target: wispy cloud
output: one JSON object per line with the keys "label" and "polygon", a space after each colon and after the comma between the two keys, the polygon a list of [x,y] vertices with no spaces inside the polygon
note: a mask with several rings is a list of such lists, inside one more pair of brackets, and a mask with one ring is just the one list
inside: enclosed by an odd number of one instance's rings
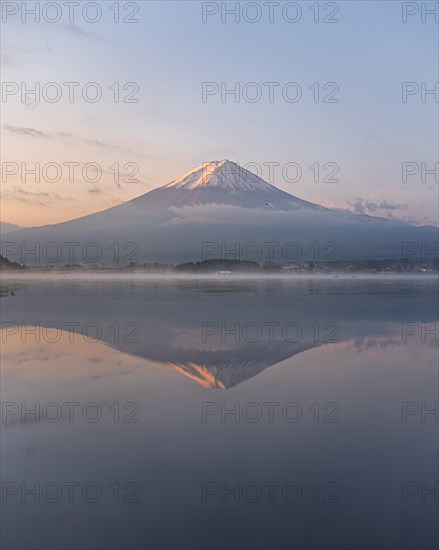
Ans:
{"label": "wispy cloud", "polygon": [[343,210],[352,212],[356,214],[363,214],[391,218],[395,218],[419,226],[425,225],[438,226],[438,220],[429,216],[414,213],[414,206],[404,203],[393,202],[386,199],[376,200],[361,198],[357,197],[355,201],[348,201],[342,204],[331,201],[322,201],[322,204],[328,208]]}
{"label": "wispy cloud", "polygon": [[139,157],[148,158],[146,155],[135,151],[128,148],[122,147],[113,143],[101,141],[97,139],[91,139],[68,132],[57,132],[49,133],[33,128],[3,124],[4,129],[14,134],[35,138],[40,138],[59,141],[59,139],[72,140],[79,141],[88,145],[112,151],[118,151]]}
{"label": "wispy cloud", "polygon": [[24,190],[22,187],[18,186],[14,186],[14,191],[17,193],[32,196],[40,196],[51,197],[59,199],[61,199],[61,198],[58,194],[54,193],[46,192],[38,191],[40,192],[32,192]]}
{"label": "wispy cloud", "polygon": [[351,211],[357,214],[370,214],[385,211],[390,217],[392,211],[401,211],[408,210],[409,206],[408,204],[397,203],[393,202],[387,200],[375,201],[369,199],[361,198],[357,197],[354,202],[348,201],[347,203]]}
{"label": "wispy cloud", "polygon": [[45,191],[28,191],[17,185],[14,187],[12,192],[2,194],[1,196],[2,200],[17,200],[24,203],[42,206],[46,207],[51,205],[55,202],[61,203],[60,202],[70,201],[74,200],[70,197],[63,197],[56,193]]}
{"label": "wispy cloud", "polygon": [[49,136],[45,133],[41,131],[37,130],[33,128],[23,127],[11,126],[6,124],[5,123],[4,128],[10,132],[15,134],[24,136],[48,138]]}
{"label": "wispy cloud", "polygon": [[28,45],[16,43],[12,43],[4,44],[1,49],[0,60],[1,66],[6,67],[17,67],[27,61],[30,56],[34,56],[36,54],[52,53],[52,50],[49,44],[46,42],[38,44]]}
{"label": "wispy cloud", "polygon": [[86,30],[74,24],[64,24],[63,28],[67,31],[75,35],[76,36],[80,36],[89,39],[95,40],[99,40],[98,36],[95,32]]}

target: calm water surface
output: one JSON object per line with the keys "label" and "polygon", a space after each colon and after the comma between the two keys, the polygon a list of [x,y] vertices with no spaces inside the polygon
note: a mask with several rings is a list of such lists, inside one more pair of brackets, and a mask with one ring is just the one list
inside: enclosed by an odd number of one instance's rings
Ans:
{"label": "calm water surface", "polygon": [[438,420],[433,411],[438,400],[438,299],[436,279],[396,280],[376,276],[367,279],[285,280],[186,280],[28,279],[3,281],[2,314],[2,546],[6,549],[403,549],[432,549],[438,546]]}

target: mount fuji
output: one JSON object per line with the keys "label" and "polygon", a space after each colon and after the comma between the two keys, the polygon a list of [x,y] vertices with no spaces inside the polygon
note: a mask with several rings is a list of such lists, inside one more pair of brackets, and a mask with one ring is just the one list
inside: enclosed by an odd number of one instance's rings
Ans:
{"label": "mount fuji", "polygon": [[251,172],[230,161],[224,160],[205,163],[168,184],[132,201],[137,204],[148,203],[152,201],[167,206],[184,206],[207,205],[212,204],[237,206],[245,208],[258,208],[284,211],[305,208],[316,210],[325,210],[322,207],[300,199],[283,191],[268,183]]}
{"label": "mount fuji", "polygon": [[[295,261],[315,259],[316,243],[322,251],[328,243],[337,254],[330,259],[351,260],[392,258],[401,260],[404,243],[411,243],[411,251],[435,251],[437,256],[438,229],[432,226],[417,227],[403,221],[362,215],[324,207],[298,198],[277,188],[231,161],[224,160],[205,163],[167,184],[129,201],[106,210],[66,222],[10,232],[2,240],[2,253],[12,261],[27,263],[51,263],[46,259],[30,254],[23,258],[23,247],[27,250],[51,248],[50,256],[53,263],[96,263],[96,255],[82,253],[89,243],[97,243],[101,251],[99,262],[105,265],[134,261],[143,262],[177,263],[211,258],[282,261],[294,259],[285,255],[286,246],[294,242]],[[205,257],[206,242],[209,246],[210,258]],[[242,252],[251,248],[253,253],[243,257]],[[420,260],[419,254],[413,260]]]}

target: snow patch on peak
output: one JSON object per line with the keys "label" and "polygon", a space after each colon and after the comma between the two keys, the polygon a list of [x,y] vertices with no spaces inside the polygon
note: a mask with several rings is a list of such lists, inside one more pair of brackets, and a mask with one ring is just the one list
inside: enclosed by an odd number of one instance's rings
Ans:
{"label": "snow patch on peak", "polygon": [[194,190],[204,188],[211,188],[226,189],[230,191],[262,191],[273,190],[272,186],[253,173],[243,168],[236,163],[228,160],[212,161],[200,165],[193,170],[185,174],[166,185],[162,188],[169,189],[173,189]]}

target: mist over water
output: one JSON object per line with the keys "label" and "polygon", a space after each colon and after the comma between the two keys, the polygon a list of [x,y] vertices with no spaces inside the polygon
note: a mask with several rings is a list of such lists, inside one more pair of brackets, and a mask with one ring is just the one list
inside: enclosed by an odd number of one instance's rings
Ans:
{"label": "mist over water", "polygon": [[10,276],[2,282],[2,478],[9,483],[4,499],[3,543],[5,547],[66,549],[89,548],[288,548],[329,549],[434,548],[437,542],[435,489],[438,456],[437,425],[434,414],[438,383],[438,291],[435,277],[290,277],[86,275],[70,273]]}

